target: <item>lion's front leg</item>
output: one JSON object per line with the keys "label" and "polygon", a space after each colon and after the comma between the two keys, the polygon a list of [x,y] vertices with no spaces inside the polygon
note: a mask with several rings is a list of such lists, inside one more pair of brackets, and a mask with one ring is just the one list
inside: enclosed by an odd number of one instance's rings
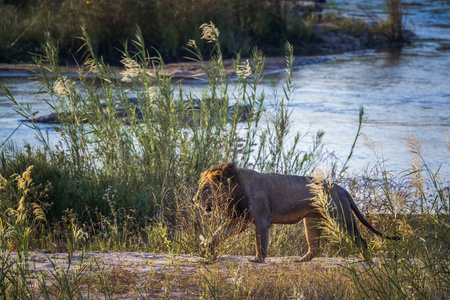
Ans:
{"label": "lion's front leg", "polygon": [[242,222],[228,221],[230,222],[227,222],[221,226],[217,230],[213,235],[209,244],[209,249],[212,253],[216,247],[218,243],[225,240],[231,236],[235,234],[240,233],[246,229],[248,223]]}
{"label": "lion's front leg", "polygon": [[250,260],[251,262],[262,263],[263,263],[267,255],[267,251],[269,243],[270,225],[271,224],[267,224],[264,222],[260,223],[256,223],[255,225],[256,237],[256,255],[254,259]]}

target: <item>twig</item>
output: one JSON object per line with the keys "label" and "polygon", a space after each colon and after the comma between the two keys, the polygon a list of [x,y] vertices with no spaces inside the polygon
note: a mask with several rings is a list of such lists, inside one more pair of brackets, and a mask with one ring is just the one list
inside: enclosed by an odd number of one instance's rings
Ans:
{"label": "twig", "polygon": [[[22,121],[14,130],[6,139],[0,146],[0,150],[2,148],[11,137],[19,128],[20,126],[24,124],[24,122],[28,121],[28,119],[26,119]],[[31,114],[31,118],[32,118],[39,112],[37,111]]]}

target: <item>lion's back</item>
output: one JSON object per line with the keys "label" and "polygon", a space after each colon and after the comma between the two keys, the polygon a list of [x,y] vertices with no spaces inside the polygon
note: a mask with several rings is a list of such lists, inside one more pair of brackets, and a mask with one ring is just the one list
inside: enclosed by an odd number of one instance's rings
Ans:
{"label": "lion's back", "polygon": [[249,204],[253,211],[266,207],[269,209],[273,223],[296,223],[313,209],[312,202],[313,195],[308,186],[311,178],[299,176],[261,173],[252,170],[244,169],[240,169],[240,180],[249,200]]}
{"label": "lion's back", "polygon": [[288,196],[301,195],[310,196],[310,190],[308,186],[310,182],[311,178],[302,176],[288,175],[269,173],[261,173],[247,169],[240,169],[240,180],[243,186],[250,196],[253,194],[263,193],[270,197]]}

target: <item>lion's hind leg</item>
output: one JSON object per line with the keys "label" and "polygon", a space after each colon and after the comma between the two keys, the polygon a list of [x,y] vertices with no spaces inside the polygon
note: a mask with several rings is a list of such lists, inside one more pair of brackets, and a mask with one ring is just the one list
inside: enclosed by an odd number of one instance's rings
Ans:
{"label": "lion's hind leg", "polygon": [[357,223],[355,218],[353,214],[352,213],[350,218],[347,217],[345,221],[345,229],[347,233],[351,236],[355,244],[361,249],[361,253],[367,262],[371,262],[371,254],[368,248],[366,240],[363,238],[357,226]]}
{"label": "lion's hind leg", "polygon": [[298,260],[295,260],[295,262],[306,262],[310,261],[317,256],[319,252],[321,229],[320,225],[321,219],[317,216],[315,217],[305,217],[304,220],[305,229],[308,246],[308,251],[303,257]]}

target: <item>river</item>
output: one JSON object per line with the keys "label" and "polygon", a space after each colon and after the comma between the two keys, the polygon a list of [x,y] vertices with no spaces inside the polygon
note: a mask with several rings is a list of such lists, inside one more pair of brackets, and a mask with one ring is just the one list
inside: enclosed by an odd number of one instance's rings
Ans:
{"label": "river", "polygon": [[[450,152],[447,148],[447,141],[450,136],[450,30],[449,0],[425,0],[418,2],[405,0],[405,25],[417,35],[415,42],[402,48],[333,55],[330,62],[301,68],[295,71],[294,78],[296,89],[294,95],[292,121],[292,129],[304,133],[309,132],[313,133],[320,129],[325,131],[325,149],[341,160],[345,160],[356,133],[358,122],[358,109],[363,105],[368,119],[363,128],[363,133],[371,138],[378,153],[378,158],[384,160],[387,169],[396,172],[404,171],[410,166],[412,155],[408,150],[405,139],[407,135],[415,136],[421,143],[425,158],[431,169],[441,168],[440,174],[450,178]],[[7,85],[18,102],[24,105],[31,105],[34,111],[40,111],[40,115],[50,111],[40,94],[36,94],[39,86],[27,77],[2,77],[0,80]],[[21,118],[14,110],[14,105],[8,101],[4,94],[0,94],[0,144],[11,134],[20,123]],[[359,139],[350,168],[356,172],[373,164],[376,158],[373,151],[364,145],[364,140]],[[23,124],[9,139],[19,146],[25,141],[35,145],[34,132]],[[364,16],[360,9],[356,9],[353,1],[327,1],[336,4],[338,8],[350,15]],[[383,15],[383,1],[369,1],[372,13]],[[42,129],[48,129],[50,139],[57,140],[58,136],[48,125],[42,125]],[[304,147],[309,147],[310,138],[306,137]],[[283,76],[279,75],[278,79],[282,84]]]}
{"label": "river", "polygon": [[[361,53],[348,53],[334,56],[332,62],[300,69],[294,74],[297,87],[294,115],[296,124],[304,128],[310,124],[312,130],[323,129],[326,134],[325,142],[328,149],[335,152],[338,158],[345,159],[357,129],[358,109],[363,104],[368,120],[362,132],[372,139],[378,152],[379,157],[384,160],[388,170],[398,171],[407,169],[412,159],[405,141],[406,134],[417,137],[421,144],[427,163],[432,170],[441,167],[441,172],[449,181],[450,173],[450,152],[447,148],[447,141],[450,136],[450,30],[449,1],[426,0],[418,2],[405,0],[406,26],[417,35],[417,40],[412,44],[403,48]],[[363,140],[360,140],[352,162],[354,167],[360,169],[375,159],[373,151],[364,146]],[[379,1],[368,1],[376,13],[382,14],[385,8]],[[339,1],[343,10],[354,15],[358,13],[352,5]]]}

